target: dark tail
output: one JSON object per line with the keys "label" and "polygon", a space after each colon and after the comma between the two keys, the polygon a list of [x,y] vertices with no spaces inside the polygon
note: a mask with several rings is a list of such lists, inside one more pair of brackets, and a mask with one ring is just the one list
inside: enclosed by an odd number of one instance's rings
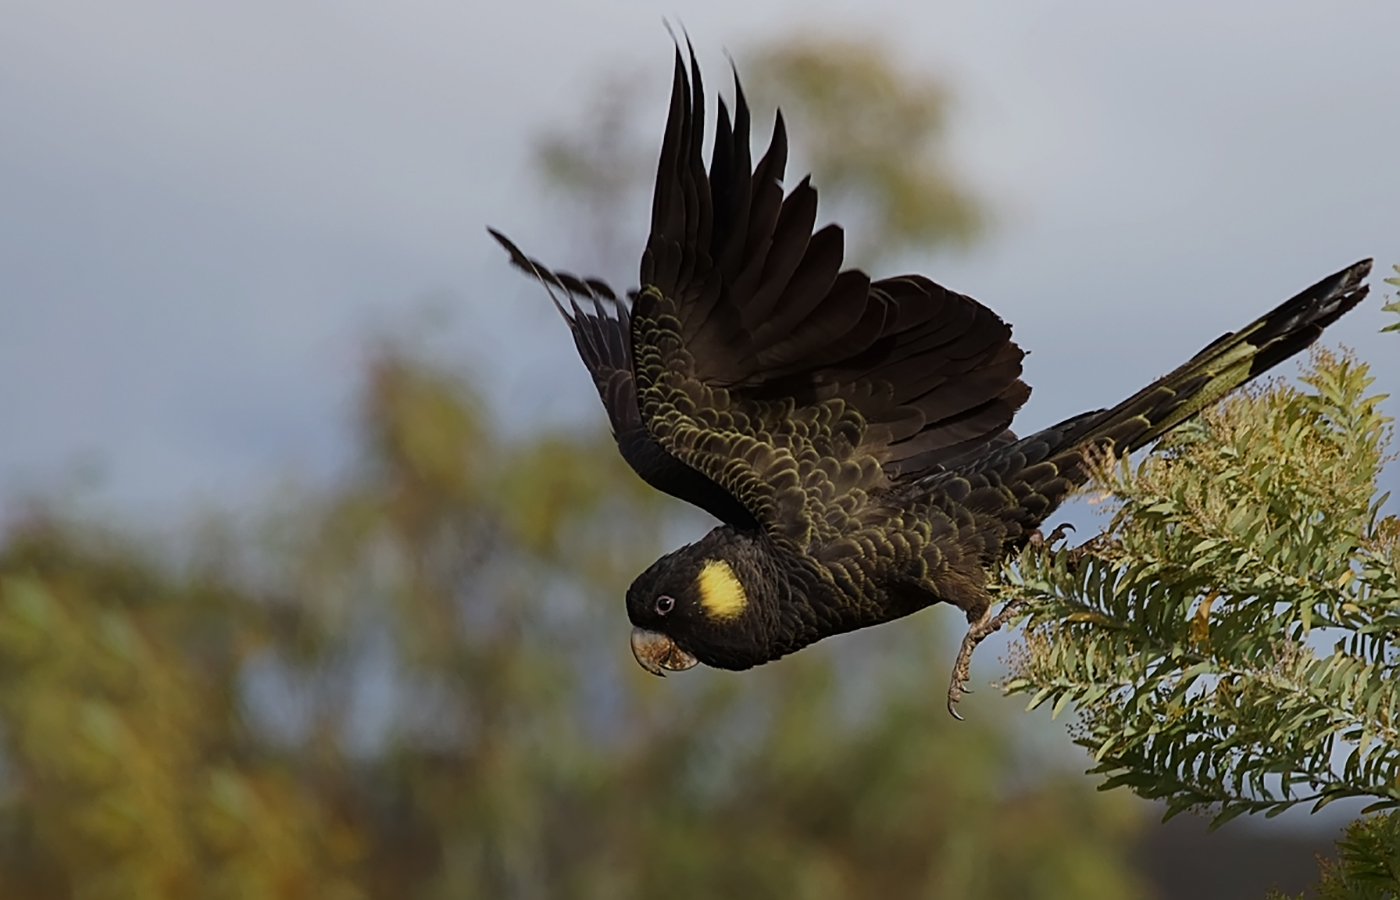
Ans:
{"label": "dark tail", "polygon": [[1234,390],[1310,345],[1325,329],[1361,301],[1369,289],[1361,283],[1371,270],[1371,260],[1362,261],[1319,282],[1237,332],[1224,335],[1184,364],[1112,408],[1085,413],[995,449],[949,465],[946,471],[918,483],[927,490],[953,479],[966,480],[973,492],[982,487],[995,487],[981,494],[982,509],[1000,520],[1005,529],[1003,546],[1018,546],[1078,486],[1088,478],[1085,450],[1112,446],[1119,454],[1143,447]]}
{"label": "dark tail", "polygon": [[1324,279],[1238,331],[1222,336],[1174,371],[1162,377],[1108,411],[1076,417],[1055,428],[1067,427],[1064,444],[1078,445],[1089,442],[1111,441],[1119,452],[1132,451],[1150,443],[1231,392],[1312,344],[1327,327],[1358,304],[1368,294],[1368,286],[1361,283],[1371,271],[1372,260],[1366,259]]}

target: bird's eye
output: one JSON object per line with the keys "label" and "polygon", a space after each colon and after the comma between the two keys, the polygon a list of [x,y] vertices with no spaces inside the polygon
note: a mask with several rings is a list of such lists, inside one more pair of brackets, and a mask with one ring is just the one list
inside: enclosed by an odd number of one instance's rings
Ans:
{"label": "bird's eye", "polygon": [[674,607],[675,603],[674,599],[670,596],[666,595],[661,595],[656,602],[655,609],[658,615],[664,616],[671,612]]}

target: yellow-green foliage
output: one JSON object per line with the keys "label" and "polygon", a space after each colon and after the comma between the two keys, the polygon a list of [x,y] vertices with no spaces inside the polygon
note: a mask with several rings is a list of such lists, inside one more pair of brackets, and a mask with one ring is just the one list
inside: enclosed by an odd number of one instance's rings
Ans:
{"label": "yellow-green foliage", "polygon": [[1143,796],[1164,799],[1170,814],[1193,807],[1214,809],[1219,823],[1243,812],[1274,814],[1302,801],[1323,804],[1341,797],[1366,797],[1380,813],[1353,822],[1316,890],[1327,900],[1380,900],[1400,894],[1400,706],[1400,518],[1381,513],[1388,498],[1376,490],[1391,430],[1364,363],[1317,350],[1299,391],[1281,384],[1238,394],[1177,431],[1164,451],[1139,461],[1105,459],[1094,474],[1097,488],[1117,505],[1109,528],[1080,549],[1031,548],[1006,567],[999,589],[1002,599],[1018,603],[1026,626],[1005,690],[1032,695],[1030,703],[1076,708],[1075,739],[1089,750],[1106,787],[1125,785]]}
{"label": "yellow-green foliage", "polygon": [[[13,546],[0,587],[0,710],[7,735],[14,821],[44,852],[37,857],[9,861],[21,869],[51,867],[46,876],[81,898],[356,898],[364,895],[347,876],[359,856],[355,836],[285,775],[231,754],[224,699],[189,658],[170,625],[195,598],[135,567],[39,557],[30,546]],[[24,897],[23,880],[8,865],[0,871],[0,887],[6,897]]]}
{"label": "yellow-green foliage", "polygon": [[[1321,860],[1322,875],[1320,883],[1314,886],[1314,895],[1322,900],[1394,900],[1400,896],[1400,815],[1391,813],[1360,817],[1348,826],[1344,838],[1337,843],[1338,857],[1336,861]],[[1269,900],[1288,900],[1279,894],[1272,893]],[[1297,900],[1304,900],[1306,895],[1299,895]]]}
{"label": "yellow-green foliage", "polygon": [[[1306,393],[1278,384],[1260,392],[1238,394],[1181,431],[1167,452],[1101,466],[1095,479],[1119,504],[1111,526],[1084,554],[1028,552],[1007,572],[1005,593],[1030,600],[1027,639],[1007,689],[1080,709],[1079,736],[1110,785],[1126,784],[1144,796],[1165,798],[1171,809],[1215,805],[1224,818],[1246,811],[1275,811],[1297,802],[1359,795],[1400,802],[1400,683],[1395,670],[1394,632],[1400,622],[1399,528],[1394,517],[1381,517],[1375,484],[1389,431],[1364,365],[1320,351],[1302,380],[1313,390]],[[1336,753],[1344,753],[1344,769],[1333,771]]]}
{"label": "yellow-green foliage", "polygon": [[[1389,312],[1400,313],[1400,298],[1392,300],[1382,307],[1384,310]],[[1394,286],[1400,289],[1400,264],[1392,267],[1397,273],[1397,277],[1384,279],[1386,283]],[[1381,330],[1385,332],[1400,331],[1400,321],[1386,326]]]}

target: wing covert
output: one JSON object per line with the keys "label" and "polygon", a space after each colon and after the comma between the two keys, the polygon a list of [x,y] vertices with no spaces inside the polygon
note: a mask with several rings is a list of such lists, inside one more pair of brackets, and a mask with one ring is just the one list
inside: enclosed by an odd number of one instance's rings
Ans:
{"label": "wing covert", "polygon": [[646,481],[741,528],[759,528],[802,546],[850,533],[881,495],[975,449],[1006,438],[1008,425],[1030,391],[1020,379],[1022,352],[1010,339],[1010,327],[977,301],[914,275],[873,281],[858,269],[842,269],[845,233],[834,223],[815,231],[817,194],[807,178],[783,196],[788,141],[780,112],[767,151],[755,165],[749,151],[751,115],[736,74],[734,116],[720,100],[709,171],[703,163],[704,91],[697,63],[687,65],[677,50],[670,109],[654,189],[651,229],[639,270],[641,286],[627,306],[601,282],[550,272],[493,230],[516,264],[548,287],[600,392],[622,454]]}
{"label": "wing covert", "polygon": [[750,112],[736,76],[734,117],[720,100],[710,170],[703,165],[704,91],[698,64],[687,65],[677,50],[671,102],[653,198],[652,227],[639,272],[642,288],[631,307],[634,369],[642,418],[657,443],[734,495],[766,529],[802,544],[845,530],[873,495],[938,468],[943,462],[1000,439],[1030,390],[1020,379],[1022,352],[1010,339],[1010,328],[985,306],[917,275],[873,281],[860,270],[842,270],[845,234],[834,224],[814,231],[818,194],[806,178],[784,197],[781,181],[787,161],[787,136],[779,113],[768,150],[755,166],[750,162]]}
{"label": "wing covert", "polygon": [[664,492],[705,509],[720,520],[740,528],[757,528],[753,515],[727,491],[695,469],[682,462],[650,436],[641,416],[632,366],[631,325],[629,309],[604,282],[553,271],[529,257],[500,232],[488,228],[489,233],[507,250],[514,265],[542,282],[557,309],[568,325],[580,356],[589,371],[608,415],[613,435],[624,459],[647,483]]}

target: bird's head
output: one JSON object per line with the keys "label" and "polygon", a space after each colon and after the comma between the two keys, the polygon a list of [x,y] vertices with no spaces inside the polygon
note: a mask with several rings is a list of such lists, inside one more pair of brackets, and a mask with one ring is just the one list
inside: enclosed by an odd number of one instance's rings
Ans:
{"label": "bird's head", "polygon": [[638,663],[657,676],[690,668],[699,663],[731,670],[746,669],[777,657],[769,633],[779,607],[776,584],[763,562],[764,538],[722,526],[711,531],[705,538],[662,557],[636,579],[627,592],[627,611],[633,627],[631,644]]}

